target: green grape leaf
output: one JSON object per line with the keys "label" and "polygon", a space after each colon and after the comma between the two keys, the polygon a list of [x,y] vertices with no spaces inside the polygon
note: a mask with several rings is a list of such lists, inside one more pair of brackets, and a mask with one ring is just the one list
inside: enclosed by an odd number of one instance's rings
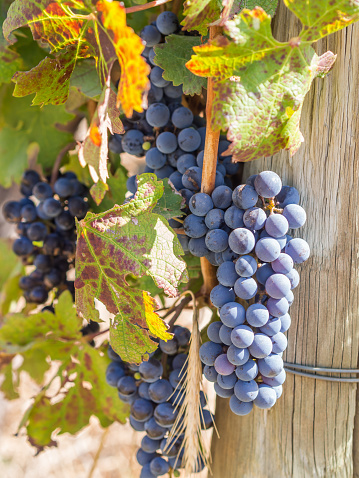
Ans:
{"label": "green grape leaf", "polygon": [[359,2],[356,0],[322,0],[318,1],[308,0],[284,0],[285,5],[300,19],[303,25],[303,30],[300,35],[301,40],[311,42],[315,41],[348,26],[354,22],[359,21]]}
{"label": "green grape leaf", "polygon": [[142,95],[149,85],[148,79],[149,67],[141,55],[144,48],[142,41],[126,24],[126,15],[124,7],[117,1],[110,2],[101,0],[94,5],[90,2],[78,0],[69,0],[65,3],[60,0],[15,0],[9,8],[7,17],[3,25],[3,32],[6,39],[10,41],[12,32],[20,27],[29,26],[35,40],[40,40],[50,46],[54,58],[47,58],[32,70],[18,74],[14,79],[16,83],[15,95],[20,96],[36,93],[32,104],[61,104],[66,101],[69,93],[70,79],[78,61],[94,57],[101,84],[105,84],[116,57],[121,65],[121,77],[118,89],[117,100],[127,116],[131,116],[134,109],[142,112]]}
{"label": "green grape leaf", "polygon": [[207,34],[209,25],[219,19],[222,6],[221,2],[218,0],[187,0],[184,4],[184,9],[183,13],[185,17],[181,24],[185,30],[197,30],[200,34],[204,36]]}
{"label": "green grape leaf", "polygon": [[228,129],[227,137],[232,143],[225,154],[232,154],[235,161],[247,161],[274,154],[282,149],[288,149],[294,155],[303,140],[299,127],[301,111],[305,96],[315,77],[325,75],[333,65],[336,56],[329,51],[318,58],[310,44],[294,39],[286,43],[280,43],[273,38],[271,31],[271,19],[260,7],[252,11],[246,10],[225,25],[232,41],[223,36],[218,37],[208,44],[194,48],[196,53],[186,65],[196,75],[215,77],[212,117],[212,127],[217,130]]}
{"label": "green grape leaf", "polygon": [[[118,400],[117,391],[106,384],[106,370],[109,360],[102,352],[91,347],[80,331],[82,321],[77,315],[69,292],[63,292],[55,307],[55,314],[45,311],[26,316],[18,313],[7,317],[0,331],[0,344],[3,355],[2,363],[7,365],[3,369],[5,373],[5,381],[2,385],[2,390],[9,396],[16,396],[20,372],[25,371],[39,384],[44,383],[44,377],[50,366],[49,358],[60,362],[59,368],[50,381],[45,384],[24,416],[20,426],[26,426],[30,442],[40,450],[47,446],[52,446],[56,444],[51,438],[56,429],[59,433],[75,433],[87,425],[92,414],[97,416],[104,427],[115,421],[124,421],[129,412],[129,407]],[[15,353],[21,354],[24,360],[20,368],[14,374],[9,363]],[[59,386],[54,386],[54,379],[58,380]],[[47,394],[51,385],[51,397]]]}
{"label": "green grape leaf", "polygon": [[97,205],[100,205],[103,200],[105,196],[107,191],[109,190],[109,186],[101,180],[98,181],[98,182],[93,185],[90,189],[90,192],[91,196]]}
{"label": "green grape leaf", "polygon": [[[19,384],[17,378],[15,383],[14,373],[11,361],[4,366],[4,364],[0,369],[0,371],[3,377],[2,383],[0,387],[1,392],[2,392],[7,400],[11,400],[19,398],[19,394],[17,390]],[[8,358],[11,360],[11,356]]]}
{"label": "green grape leaf", "polygon": [[10,187],[12,180],[19,182],[24,170],[27,166],[27,149],[33,143],[37,143],[39,147],[37,162],[42,165],[45,171],[52,167],[58,153],[63,148],[69,143],[73,141],[73,135],[65,131],[65,124],[75,117],[66,111],[64,106],[46,106],[42,108],[38,106],[31,106],[29,98],[16,98],[12,97],[13,86],[9,84],[1,86],[0,93],[0,164],[2,171],[0,182],[4,187]]}
{"label": "green grape leaf", "polygon": [[70,87],[76,88],[80,92],[88,98],[98,100],[102,92],[101,84],[98,76],[96,72],[95,63],[93,59],[78,61],[71,76],[70,83]]}
{"label": "green grape leaf", "polygon": [[166,36],[166,43],[157,45],[154,49],[156,54],[153,61],[164,70],[163,77],[167,80],[172,81],[175,86],[183,85],[183,93],[189,95],[198,95],[202,93],[202,88],[206,88],[207,83],[206,79],[198,77],[189,71],[184,65],[190,60],[193,51],[193,47],[201,45],[201,37],[197,37],[174,35]]}
{"label": "green grape leaf", "polygon": [[248,9],[252,10],[256,7],[261,7],[268,15],[272,16],[275,14],[278,4],[278,0],[244,0],[236,0],[233,4],[237,6],[237,12],[242,10],[244,9]]}
{"label": "green grape leaf", "polygon": [[185,201],[179,192],[176,191],[174,187],[170,184],[168,178],[163,179],[164,191],[162,197],[158,201],[156,205],[153,210],[154,213],[161,215],[167,219],[178,217],[184,214],[181,208],[185,206]]}
{"label": "green grape leaf", "polygon": [[124,133],[123,125],[119,117],[120,113],[116,106],[116,96],[110,86],[108,77],[108,81],[103,90],[86,136],[79,150],[79,158],[80,164],[84,167],[88,164],[90,173],[94,181],[97,182],[100,180],[105,184],[108,177],[108,167],[107,163],[108,157],[108,130],[112,134],[116,133],[120,134]]}
{"label": "green grape leaf", "polygon": [[163,194],[164,188],[162,182],[158,181],[154,174],[144,174],[138,177],[138,190],[134,198],[125,205],[117,206],[99,215],[89,213],[86,218],[78,223],[78,236],[76,258],[76,301],[78,313],[87,319],[99,320],[99,315],[95,307],[95,299],[103,303],[109,312],[114,315],[110,329],[111,346],[126,361],[139,363],[147,353],[154,351],[157,345],[148,335],[168,340],[172,336],[166,331],[167,326],[155,312],[156,304],[146,291],[129,288],[125,277],[129,274],[139,277],[146,274],[169,296],[177,296],[179,283],[188,281],[185,262],[179,257],[183,252],[176,235],[169,227],[165,218],[153,213],[153,209]]}
{"label": "green grape leaf", "polygon": [[0,34],[0,85],[3,83],[9,83],[16,72],[17,71],[23,68],[23,61],[19,54],[8,46],[7,42],[3,39]]}

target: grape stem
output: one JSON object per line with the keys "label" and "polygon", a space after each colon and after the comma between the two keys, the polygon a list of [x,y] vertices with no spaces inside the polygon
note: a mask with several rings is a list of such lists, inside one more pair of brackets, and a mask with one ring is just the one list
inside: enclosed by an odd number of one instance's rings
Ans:
{"label": "grape stem", "polygon": [[[214,95],[214,84],[215,80],[212,78],[208,78],[207,83],[206,121],[206,131],[202,178],[201,188],[201,192],[205,193],[209,195],[213,192],[215,185],[218,150],[220,134],[220,130],[217,131],[213,129],[212,124],[213,105]],[[208,297],[213,287],[217,285],[216,270],[214,266],[204,257],[200,257],[201,267],[204,283],[201,291],[204,296]],[[210,26],[209,31],[210,41],[222,33],[222,28],[217,26]]]}
{"label": "grape stem", "polygon": [[62,148],[58,154],[52,169],[50,185],[51,184],[52,188],[57,179],[59,170],[63,159],[67,152],[68,152],[76,147],[76,143],[77,142],[73,141]]}
{"label": "grape stem", "polygon": [[162,5],[171,1],[173,0],[156,0],[142,5],[138,5],[126,8],[126,10],[125,8],[126,14],[131,13],[133,13],[151,8],[161,5]]}

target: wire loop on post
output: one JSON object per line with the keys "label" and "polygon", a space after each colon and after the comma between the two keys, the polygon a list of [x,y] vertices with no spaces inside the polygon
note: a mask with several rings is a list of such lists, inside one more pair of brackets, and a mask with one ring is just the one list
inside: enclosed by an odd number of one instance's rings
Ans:
{"label": "wire loop on post", "polygon": [[333,368],[303,365],[284,362],[284,367],[285,371],[293,374],[315,379],[327,381],[347,383],[359,383],[359,378],[343,377],[333,377],[309,372],[337,373],[344,374],[359,374],[359,369],[347,369]]}

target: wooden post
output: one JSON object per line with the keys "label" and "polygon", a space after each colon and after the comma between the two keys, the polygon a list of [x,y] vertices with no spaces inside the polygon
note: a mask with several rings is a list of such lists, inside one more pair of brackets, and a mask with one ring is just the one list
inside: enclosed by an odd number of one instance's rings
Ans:
{"label": "wooden post", "polygon": [[[325,79],[316,79],[303,107],[301,126],[305,142],[293,158],[286,152],[247,164],[244,169],[245,177],[264,170],[273,170],[281,176],[284,184],[295,185],[301,194],[301,202],[307,213],[307,224],[296,234],[307,240],[311,248],[311,257],[299,270],[301,282],[294,292],[295,300],[291,309],[292,325],[288,332],[288,348],[283,360],[293,363],[343,368],[357,368],[359,319],[359,262],[358,258],[359,236],[359,62],[359,25],[355,24],[321,41],[316,48],[319,55],[329,50],[339,55],[334,67]],[[256,409],[247,417],[238,417],[230,412],[227,399],[217,399],[216,418],[220,439],[214,434],[212,446],[213,477],[221,478],[345,478],[359,475],[359,469],[353,470],[353,455],[359,456],[359,429],[353,433],[356,404],[356,384],[327,382],[287,374],[282,396],[272,410],[266,411]],[[283,41],[299,34],[299,24],[282,4],[274,21],[276,38]]]}

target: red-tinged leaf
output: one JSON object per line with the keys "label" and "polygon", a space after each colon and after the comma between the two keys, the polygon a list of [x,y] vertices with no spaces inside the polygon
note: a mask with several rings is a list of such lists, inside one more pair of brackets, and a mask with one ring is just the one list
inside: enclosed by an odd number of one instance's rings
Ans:
{"label": "red-tinged leaf", "polygon": [[120,134],[124,133],[123,125],[119,117],[120,113],[116,106],[116,96],[109,85],[109,80],[104,88],[98,103],[96,111],[92,119],[91,124],[85,139],[80,148],[79,153],[79,161],[84,168],[88,164],[92,178],[96,182],[100,180],[105,184],[108,177],[108,170],[107,166],[108,154],[108,130],[112,134],[116,133]]}
{"label": "red-tinged leaf", "polygon": [[102,12],[102,21],[105,27],[113,32],[113,41],[116,52],[121,68],[121,76],[118,88],[118,100],[117,105],[121,104],[123,110],[128,117],[132,116],[134,110],[141,112],[143,111],[143,93],[149,89],[149,82],[147,77],[150,72],[150,68],[143,57],[141,55],[144,49],[144,45],[140,37],[136,35],[132,29],[126,25],[126,15],[124,7],[117,1],[110,2],[105,0],[102,0],[97,3],[97,9]]}
{"label": "red-tinged leaf", "polygon": [[235,161],[247,161],[274,154],[282,149],[289,149],[292,155],[296,152],[303,140],[299,129],[300,115],[305,96],[315,76],[322,76],[330,70],[336,58],[330,51],[318,58],[311,46],[296,39],[281,44],[272,37],[270,17],[259,7],[252,11],[246,10],[225,25],[231,40],[222,36],[203,46],[193,47],[196,54],[186,65],[195,75],[215,77],[212,125],[216,130],[228,128],[228,139],[232,142],[226,154],[232,154]]}
{"label": "red-tinged leaf", "polygon": [[109,186],[105,183],[100,180],[90,188],[90,192],[91,196],[94,200],[97,205],[100,205],[105,196],[107,191],[109,190]]}
{"label": "red-tinged leaf", "polygon": [[312,42],[346,27],[359,20],[359,0],[284,0],[285,5],[301,20],[304,28],[300,35],[302,41]]}
{"label": "red-tinged leaf", "polygon": [[129,287],[125,278],[129,274],[139,277],[146,275],[150,276],[158,287],[164,290],[166,294],[173,297],[177,295],[179,283],[187,281],[186,265],[180,257],[183,252],[176,235],[168,226],[167,220],[152,212],[164,189],[162,182],[157,180],[154,174],[144,174],[138,178],[138,190],[133,200],[122,206],[118,206],[100,215],[88,214],[85,219],[78,223],[78,237],[76,263],[76,300],[78,313],[87,319],[98,320],[98,313],[95,307],[95,298],[103,303],[114,316],[111,326],[111,344],[124,360],[139,363],[146,354],[156,350],[157,344],[150,339],[149,334],[166,340],[172,337],[166,332],[167,326],[155,313],[156,305],[154,301],[146,292]]}
{"label": "red-tinged leaf", "polygon": [[185,17],[181,24],[185,30],[196,30],[202,35],[206,35],[210,24],[219,19],[220,14],[221,10],[221,2],[217,0],[187,0],[184,5],[184,9],[183,13]]}
{"label": "red-tinged leaf", "polygon": [[111,40],[99,27],[97,20],[91,9],[80,0],[69,0],[65,3],[60,0],[39,0],[35,1],[15,0],[9,8],[7,18],[3,25],[3,31],[6,38],[10,41],[12,32],[18,28],[29,25],[34,39],[50,45],[52,53],[62,52],[53,59],[47,58],[36,67],[29,71],[17,75],[16,80],[17,85],[15,95],[22,96],[36,92],[36,96],[33,104],[57,104],[64,103],[68,96],[70,78],[78,60],[91,57],[95,58],[100,79],[105,82],[116,56]]}

